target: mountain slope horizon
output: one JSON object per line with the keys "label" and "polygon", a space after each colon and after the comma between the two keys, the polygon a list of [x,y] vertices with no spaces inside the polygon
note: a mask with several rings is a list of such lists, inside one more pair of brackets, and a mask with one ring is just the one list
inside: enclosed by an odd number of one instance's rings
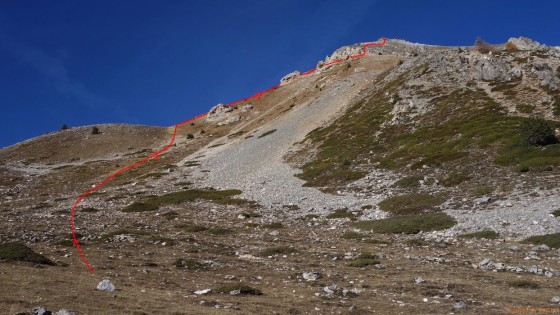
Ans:
{"label": "mountain slope horizon", "polygon": [[[68,225],[69,211],[78,196],[95,186],[116,171],[155,153],[170,142],[174,128],[119,124],[76,127],[37,137],[0,150],[0,190],[5,197],[0,204],[3,217],[0,243],[22,242],[56,262],[56,266],[38,269],[21,262],[0,265],[5,285],[17,283],[26,272],[38,272],[38,283],[49,283],[60,277],[66,279],[51,288],[65,293],[64,284],[84,294],[82,303],[68,306],[81,313],[89,313],[105,292],[91,292],[91,284],[105,277],[123,288],[116,302],[108,302],[102,307],[122,312],[163,312],[212,313],[215,305],[251,313],[277,309],[294,314],[311,312],[316,308],[372,312],[370,301],[373,297],[381,314],[402,311],[430,313],[468,308],[477,312],[498,312],[513,305],[550,305],[558,276],[560,190],[557,183],[560,167],[560,47],[548,47],[521,36],[495,46],[478,39],[473,46],[448,47],[418,44],[390,38],[383,47],[368,46],[363,58],[351,58],[362,50],[363,43],[342,47],[317,63],[317,70],[306,76],[297,72],[287,75],[275,90],[231,106],[215,105],[207,114],[177,128],[176,138],[169,150],[135,168],[122,173],[84,199],[76,211],[76,234],[86,256],[97,272],[90,275],[76,253]],[[17,300],[17,293],[9,293],[2,306],[14,312],[33,305]],[[66,307],[67,299],[54,297],[51,307]],[[240,300],[238,292],[262,292]],[[148,298],[138,292],[140,287],[155,293]],[[488,287],[477,285],[482,276]],[[516,290],[515,300],[507,291]],[[29,285],[25,289],[41,294]],[[424,304],[423,299],[438,301]]]}

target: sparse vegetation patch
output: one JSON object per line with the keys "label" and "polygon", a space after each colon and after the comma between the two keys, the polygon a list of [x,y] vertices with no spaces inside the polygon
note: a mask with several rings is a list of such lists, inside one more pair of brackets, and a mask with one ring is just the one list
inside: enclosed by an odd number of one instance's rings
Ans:
{"label": "sparse vegetation patch", "polygon": [[543,244],[553,248],[560,248],[560,233],[555,233],[551,234],[548,234],[530,237],[524,240],[525,243],[539,244]]}
{"label": "sparse vegetation patch", "polygon": [[441,212],[435,212],[418,215],[398,216],[377,220],[365,221],[361,221],[354,223],[354,226],[362,230],[371,231],[378,233],[396,233],[415,234],[421,231],[429,231],[442,230],[450,228],[456,224],[456,221],[451,217],[445,213]]}
{"label": "sparse vegetation patch", "polygon": [[379,203],[380,209],[398,215],[417,214],[427,210],[432,209],[436,206],[444,202],[445,198],[440,195],[436,196],[428,194],[412,193],[410,194],[401,195],[388,198]]}

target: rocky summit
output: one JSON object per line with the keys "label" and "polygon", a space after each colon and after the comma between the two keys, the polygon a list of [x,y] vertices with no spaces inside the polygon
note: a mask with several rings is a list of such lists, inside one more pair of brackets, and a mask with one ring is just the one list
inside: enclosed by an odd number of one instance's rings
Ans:
{"label": "rocky summit", "polygon": [[[560,271],[560,47],[550,47],[521,36],[496,45],[473,39],[474,44],[458,47],[432,46],[389,38],[384,46],[367,46],[364,57],[351,58],[363,52],[364,43],[342,47],[317,63],[317,71],[310,73],[291,72],[281,79],[279,87],[235,106],[216,105],[204,116],[178,127],[174,144],[154,159],[116,175],[104,185],[99,185],[114,172],[154,154],[170,143],[175,128],[114,124],[68,128],[0,149],[0,309],[7,314],[50,314],[49,309],[61,309],[57,314],[305,314],[444,314],[457,313],[490,314],[526,310],[558,312]],[[75,234],[82,254],[95,271],[91,273],[83,262],[70,230],[71,209],[81,195],[94,187],[75,209]]]}

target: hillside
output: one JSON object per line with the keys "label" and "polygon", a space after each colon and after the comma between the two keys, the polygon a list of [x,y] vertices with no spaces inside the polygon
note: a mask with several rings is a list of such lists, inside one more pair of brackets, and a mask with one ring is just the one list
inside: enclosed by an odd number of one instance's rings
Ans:
{"label": "hillside", "polygon": [[[512,38],[505,44],[456,47],[431,46],[390,39],[384,46],[368,46],[366,55],[356,59],[364,44],[342,47],[316,65],[318,70],[308,75],[290,74],[277,89],[230,107],[215,105],[208,115],[178,127],[176,142],[163,154],[121,174],[83,199],[76,209],[76,229],[79,245],[96,272],[90,274],[73,245],[69,224],[70,210],[80,195],[120,169],[153,154],[168,144],[174,129],[131,125],[99,125],[100,135],[87,126],[51,133],[0,150],[0,274],[0,287],[15,289],[0,293],[0,308],[11,314],[44,305],[50,309],[71,309],[78,314],[118,313],[129,314],[216,314],[225,312],[298,314],[317,313],[395,314],[400,313],[499,313],[514,307],[557,307],[560,248],[560,191],[557,183],[560,170],[560,47],[548,47],[524,38]],[[20,242],[48,260],[22,254],[14,258],[13,242]],[[109,278],[118,288],[113,293],[94,290],[100,280]]]}

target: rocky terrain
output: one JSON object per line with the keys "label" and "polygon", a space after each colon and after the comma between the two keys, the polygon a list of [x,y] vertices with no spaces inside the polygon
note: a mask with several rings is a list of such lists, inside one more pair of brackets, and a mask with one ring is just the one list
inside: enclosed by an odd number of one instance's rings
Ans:
{"label": "rocky terrain", "polygon": [[[121,314],[247,314],[264,313],[287,314],[440,314],[461,313],[486,314],[533,312],[560,312],[560,188],[557,181],[560,171],[560,47],[549,47],[524,38],[511,38],[506,44],[490,45],[478,39],[475,46],[441,47],[389,39],[384,47],[368,47],[364,58],[349,58],[361,52],[363,43],[341,48],[318,63],[318,71],[302,77],[298,71],[282,77],[279,88],[259,98],[229,107],[219,104],[210,109],[209,114],[179,128],[175,145],[157,158],[120,174],[84,199],[76,210],[76,230],[79,244],[96,273],[89,272],[74,247],[69,225],[70,210],[79,196],[121,168],[141,160],[170,143],[172,128],[124,125],[98,125],[98,135],[88,126],[50,133],[0,150],[0,309],[7,314]],[[338,58],[345,62],[323,66]]]}

